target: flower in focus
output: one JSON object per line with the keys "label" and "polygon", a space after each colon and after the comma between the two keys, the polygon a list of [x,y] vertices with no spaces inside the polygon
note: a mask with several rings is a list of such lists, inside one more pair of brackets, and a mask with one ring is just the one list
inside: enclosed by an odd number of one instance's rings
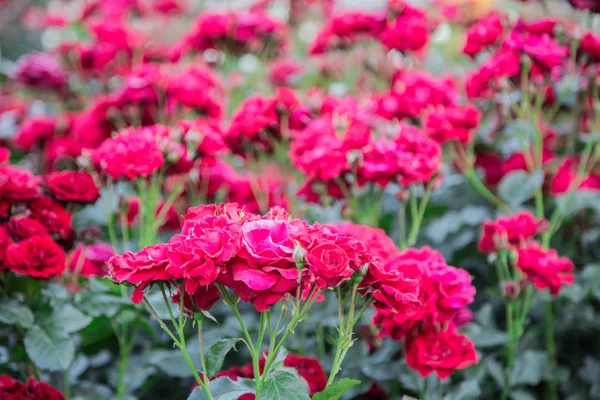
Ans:
{"label": "flower in focus", "polygon": [[110,258],[107,263],[109,275],[119,283],[127,282],[138,286],[132,295],[132,301],[138,305],[143,299],[143,290],[147,285],[153,281],[170,280],[172,277],[168,270],[169,260],[167,257],[167,244],[157,244],[146,247],[137,253],[127,252],[121,255],[116,255]]}
{"label": "flower in focus", "polygon": [[[191,315],[200,310],[209,310],[219,300],[220,296],[219,290],[216,286],[211,284],[212,285],[198,286],[192,294],[185,295],[187,294],[183,290],[184,296],[183,304],[185,312]],[[177,292],[173,293],[171,300],[174,304],[179,304],[181,300],[182,288],[179,286]]]}

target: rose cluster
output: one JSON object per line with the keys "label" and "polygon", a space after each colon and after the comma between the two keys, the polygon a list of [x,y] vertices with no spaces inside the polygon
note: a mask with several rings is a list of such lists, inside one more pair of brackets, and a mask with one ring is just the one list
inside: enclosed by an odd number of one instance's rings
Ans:
{"label": "rose cluster", "polygon": [[387,241],[383,232],[369,227],[345,223],[340,227],[368,243],[373,255],[382,260],[382,266],[378,273],[389,277],[381,279],[382,284],[381,291],[373,293],[375,311],[374,322],[380,329],[379,334],[384,337],[389,336],[396,340],[405,339],[406,363],[425,377],[434,371],[442,380],[446,378],[455,370],[465,368],[477,362],[478,358],[472,341],[457,331],[465,322],[462,314],[469,313],[467,306],[474,301],[476,290],[467,271],[448,265],[440,253],[429,248],[399,250]]}
{"label": "rose cluster", "polygon": [[574,280],[574,263],[566,257],[560,257],[556,250],[544,248],[541,244],[533,240],[535,236],[544,231],[548,222],[537,220],[530,212],[521,212],[511,216],[502,216],[493,221],[486,221],[483,226],[483,231],[479,244],[480,251],[491,253],[510,250],[516,252],[516,267],[525,275],[525,280],[531,282],[538,289],[549,289],[552,295],[558,295],[562,286],[572,284]]}

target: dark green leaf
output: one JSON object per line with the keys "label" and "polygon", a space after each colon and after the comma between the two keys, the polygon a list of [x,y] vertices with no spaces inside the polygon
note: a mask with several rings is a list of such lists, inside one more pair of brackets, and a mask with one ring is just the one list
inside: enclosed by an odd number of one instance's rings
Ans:
{"label": "dark green leaf", "polygon": [[221,369],[223,365],[225,358],[227,354],[231,349],[235,348],[236,343],[242,339],[236,338],[234,339],[223,339],[218,341],[212,345],[206,356],[207,368],[209,377],[213,377],[217,375]]}
{"label": "dark green leaf", "polygon": [[[221,377],[210,382],[210,392],[214,400],[236,400],[241,396],[245,394],[254,393],[254,385],[252,380],[248,379],[240,379],[234,381],[227,377]],[[208,400],[208,398],[200,387],[196,387],[186,400]]]}
{"label": "dark green leaf", "polygon": [[13,299],[2,299],[0,302],[0,322],[10,325],[17,325],[26,328],[32,327],[34,320],[34,315],[28,307]]}
{"label": "dark green leaf", "polygon": [[360,383],[360,381],[347,378],[344,378],[330,385],[324,390],[315,394],[312,398],[312,400],[338,400],[347,392],[349,388]]}
{"label": "dark green leaf", "polygon": [[308,385],[305,380],[299,377],[295,374],[286,369],[287,370],[276,370],[267,377],[261,392],[261,400],[309,400],[310,398],[309,393],[310,393]]}
{"label": "dark green leaf", "polygon": [[75,352],[75,346],[72,340],[66,334],[59,332],[47,331],[38,326],[35,326],[28,331],[24,339],[25,346],[27,353],[30,358],[39,368],[54,371],[67,369],[73,361]]}
{"label": "dark green leaf", "polygon": [[548,359],[546,353],[542,351],[533,351],[529,350],[522,353],[516,361],[511,380],[514,385],[524,384],[527,385],[537,385],[548,375]]}
{"label": "dark green leaf", "polygon": [[42,326],[47,331],[56,332],[60,331],[66,334],[76,332],[86,327],[93,319],[89,316],[84,314],[76,308],[69,304],[58,304],[50,315],[46,315],[39,318],[38,325]]}
{"label": "dark green leaf", "polygon": [[537,189],[542,187],[544,179],[544,175],[542,171],[536,171],[532,174],[528,174],[527,172],[521,170],[517,170],[509,173],[503,177],[499,184],[498,191],[499,196],[509,205],[513,208],[517,208],[531,198]]}

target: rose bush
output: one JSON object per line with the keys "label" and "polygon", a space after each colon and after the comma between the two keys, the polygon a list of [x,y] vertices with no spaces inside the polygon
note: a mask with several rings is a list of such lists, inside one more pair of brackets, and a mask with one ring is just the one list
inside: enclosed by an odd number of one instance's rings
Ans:
{"label": "rose bush", "polygon": [[[0,30],[9,37],[41,38],[35,49],[15,58],[2,41],[0,72],[0,399],[82,399],[297,400],[433,398],[446,399],[598,399],[600,370],[599,321],[600,102],[599,85],[600,37],[592,14],[600,11],[595,1],[505,1],[495,9],[487,2],[390,0],[377,7],[346,9],[340,2],[269,0],[234,6],[178,0],[73,1],[65,8],[60,0],[41,2],[2,2]],[[14,23],[29,34],[17,36],[11,30]]]}

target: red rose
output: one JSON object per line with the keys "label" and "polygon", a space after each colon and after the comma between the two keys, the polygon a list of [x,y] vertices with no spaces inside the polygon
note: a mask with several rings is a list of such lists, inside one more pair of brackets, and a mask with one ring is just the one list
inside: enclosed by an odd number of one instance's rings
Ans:
{"label": "red rose", "polygon": [[473,26],[468,29],[466,41],[463,49],[463,53],[473,57],[482,51],[486,47],[496,44],[504,32],[502,21],[499,15],[492,14],[486,17],[479,19]]}
{"label": "red rose", "polygon": [[471,284],[472,278],[470,274],[465,270],[446,265],[440,265],[436,268],[432,269],[431,273],[432,279],[436,282],[438,289],[438,298],[436,308],[438,313],[437,317],[439,320],[446,321],[452,320],[459,311],[474,301],[476,291],[475,287]]}
{"label": "red rose", "polygon": [[537,289],[542,289],[549,288],[552,295],[558,295],[563,285],[571,285],[574,280],[574,275],[572,272],[574,268],[573,262],[565,257],[559,257],[555,249],[545,249],[539,244],[535,242],[531,242],[518,250],[517,266],[526,276],[527,280],[531,281]]}
{"label": "red rose", "polygon": [[396,246],[392,239],[388,237],[383,229],[370,227],[372,226],[355,224],[351,222],[344,222],[336,226],[340,231],[354,237],[363,244],[370,254],[378,258],[383,263],[399,255],[400,251]]}
{"label": "red rose", "polygon": [[307,381],[310,391],[310,396],[312,396],[316,393],[324,390],[327,385],[327,377],[323,368],[318,359],[293,354],[289,354],[284,360],[283,365],[286,367],[295,369],[301,377]]}
{"label": "red rose", "polygon": [[33,400],[65,400],[64,395],[60,391],[46,383],[47,382],[38,381],[30,376],[27,383],[27,398]]}
{"label": "red rose", "polygon": [[69,243],[73,240],[74,234],[71,222],[72,222],[71,214],[66,211],[63,206],[47,197],[41,197],[29,202],[28,206],[31,212],[30,217],[40,222],[52,236],[61,242]]}
{"label": "red rose", "polygon": [[353,275],[354,271],[350,266],[350,261],[345,251],[333,242],[322,242],[311,248],[307,253],[305,257],[308,267],[311,272],[316,278],[317,282],[317,286],[321,288],[328,287],[332,288],[337,286],[342,282],[348,279]]}
{"label": "red rose", "polygon": [[478,246],[479,250],[485,253],[493,253],[500,249],[512,248],[516,248],[520,246],[528,239],[533,237],[544,229],[546,223],[545,220],[537,220],[530,212],[524,211],[511,216],[502,216],[493,221],[485,221],[483,225],[483,231]]}
{"label": "red rose", "polygon": [[57,128],[57,122],[55,118],[51,117],[32,117],[24,121],[21,125],[14,139],[15,145],[25,150],[29,150],[33,147],[42,143],[52,138]]}
{"label": "red rose", "polygon": [[166,95],[170,103],[177,103],[194,109],[199,113],[214,119],[220,119],[222,112],[221,98],[223,93],[220,84],[210,70],[195,66],[180,74],[168,77],[168,82],[166,86]]}
{"label": "red rose", "polygon": [[396,152],[397,162],[400,168],[399,183],[405,186],[418,182],[427,183],[436,174],[440,171],[442,159],[442,151],[439,144],[427,137],[420,129],[407,125],[401,125],[399,133],[394,139],[398,147]]}
{"label": "red rose", "polygon": [[406,363],[412,368],[419,372],[425,379],[431,372],[435,372],[439,378],[444,379],[448,378],[455,370],[466,368],[478,362],[477,354],[473,343],[468,337],[459,334],[451,328],[445,331],[439,331],[431,330],[420,333],[419,335],[406,341],[405,345],[406,353]]}
{"label": "red rose", "polygon": [[411,13],[403,12],[394,22],[390,23],[381,33],[380,37],[381,43],[389,49],[395,49],[401,52],[418,51],[425,47],[429,40],[429,28],[425,13],[422,11],[418,12],[416,8],[411,7]]}
{"label": "red rose", "polygon": [[162,151],[155,138],[151,138],[147,135],[141,132],[138,134],[128,131],[115,137],[107,139],[92,153],[94,162],[98,166],[100,170],[114,179],[117,179],[123,176],[127,179],[131,180],[141,177],[148,177],[162,167],[165,161]]}
{"label": "red rose", "polygon": [[79,244],[75,250],[71,253],[69,267],[70,271],[77,272],[78,276],[87,277],[103,277],[107,275],[106,263],[114,254],[112,246],[108,243],[98,243],[86,246]]}
{"label": "red rose", "polygon": [[48,235],[47,229],[38,221],[29,217],[25,216],[12,216],[7,223],[7,227],[9,231],[13,238],[17,240],[22,240],[34,236],[38,235],[43,236]]}
{"label": "red rose", "polygon": [[305,239],[301,240],[306,250],[305,260],[307,265],[305,272],[310,275],[310,282],[315,279],[318,287],[335,287],[352,276],[362,268],[366,268],[375,261],[365,248],[363,244],[352,236],[341,233],[331,226],[316,224],[308,230],[309,239],[307,244]]}
{"label": "red rose", "polygon": [[420,271],[417,267],[413,268],[414,264],[409,267],[396,263],[393,260],[384,264],[372,263],[369,266],[368,272],[362,283],[365,286],[370,286],[373,291],[372,295],[375,301],[375,307],[383,309],[388,309],[395,313],[402,313],[409,309],[413,309],[421,304],[419,298],[420,283],[419,281]]}
{"label": "red rose", "polygon": [[91,175],[87,172],[64,171],[60,172],[55,172],[51,173],[46,176],[46,182],[53,197],[60,201],[75,202],[92,203],[98,199],[100,195],[99,189]]}
{"label": "red rose", "polygon": [[[187,314],[191,315],[198,310],[209,310],[219,300],[220,296],[219,290],[215,285],[211,284],[212,285],[198,286],[195,292],[190,295],[185,295],[184,300],[184,308]],[[177,292],[173,294],[171,299],[174,304],[179,304],[181,300],[181,294],[182,288],[179,286]]]}
{"label": "red rose", "polygon": [[7,375],[0,375],[0,398],[7,400],[27,400],[26,392],[27,394],[27,389],[26,385],[14,379]]}
{"label": "red rose", "polygon": [[0,191],[4,199],[11,201],[21,201],[35,199],[41,195],[41,178],[34,175],[30,171],[9,165],[0,166]]}
{"label": "red rose", "polygon": [[14,76],[15,80],[21,83],[33,86],[52,88],[59,88],[66,83],[66,79],[65,72],[63,71],[58,59],[49,53],[39,52],[33,52],[24,55],[16,62]]}
{"label": "red rose", "polygon": [[587,32],[581,40],[579,48],[582,52],[587,53],[591,58],[594,61],[600,60],[600,37],[592,32]]}
{"label": "red rose", "polygon": [[600,174],[596,173],[591,173],[582,180],[578,188],[571,188],[574,182],[577,178],[577,170],[579,167],[579,161],[575,159],[567,158],[559,165],[556,173],[552,179],[550,190],[552,194],[559,195],[568,192],[570,189],[592,191],[600,191]]}
{"label": "red rose", "polygon": [[65,268],[65,264],[66,258],[63,249],[48,236],[33,236],[20,242],[10,245],[6,252],[6,263],[9,269],[18,274],[24,275],[28,275],[34,278],[48,279],[62,274]]}
{"label": "red rose", "polygon": [[127,252],[121,255],[116,255],[110,258],[107,263],[110,276],[119,283],[128,282],[132,284],[136,284],[153,281],[167,280],[172,279],[172,275],[168,273],[167,268],[169,264],[169,260],[166,255],[167,253],[167,244],[157,244],[146,247],[138,253]]}
{"label": "red rose", "polygon": [[241,229],[239,224],[241,214],[236,204],[227,204],[218,206],[213,205],[190,208],[184,218],[181,234],[176,235],[168,242],[168,256],[171,261],[169,272],[177,279],[185,278],[185,288],[189,295],[194,293],[199,286],[208,285],[216,280],[220,271],[218,267],[227,262],[239,251],[241,244]]}
{"label": "red rose", "polygon": [[587,10],[589,10],[594,13],[600,13],[600,1],[598,0],[567,0],[572,6],[578,9]]}
{"label": "red rose", "polygon": [[295,289],[298,285],[298,271],[292,255],[295,247],[294,237],[299,228],[287,222],[267,219],[260,219],[244,223],[242,227],[242,246],[238,255],[227,264],[227,269],[219,278],[219,282],[230,287],[240,296],[243,301],[252,302],[256,309],[261,312],[266,310],[280,299],[287,293]]}
{"label": "red rose", "polygon": [[480,113],[473,105],[468,105],[464,107],[453,106],[449,107],[438,106],[430,113],[425,118],[423,123],[425,132],[434,140],[439,143],[444,143],[451,140],[456,140],[462,143],[466,143],[472,140],[472,134],[479,125]]}

